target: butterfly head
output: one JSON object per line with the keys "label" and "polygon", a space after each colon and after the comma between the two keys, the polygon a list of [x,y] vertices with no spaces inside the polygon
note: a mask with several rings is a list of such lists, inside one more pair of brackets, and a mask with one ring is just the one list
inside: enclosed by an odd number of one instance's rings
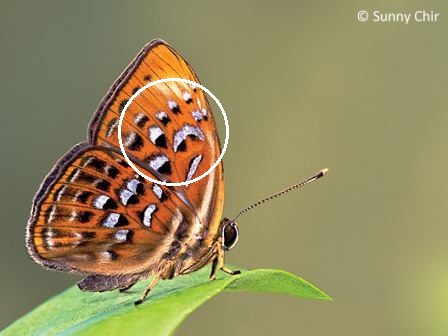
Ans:
{"label": "butterfly head", "polygon": [[238,241],[239,235],[239,230],[236,222],[227,218],[224,218],[221,223],[222,228],[221,232],[222,236],[222,240],[224,249],[227,251],[231,249],[235,246]]}

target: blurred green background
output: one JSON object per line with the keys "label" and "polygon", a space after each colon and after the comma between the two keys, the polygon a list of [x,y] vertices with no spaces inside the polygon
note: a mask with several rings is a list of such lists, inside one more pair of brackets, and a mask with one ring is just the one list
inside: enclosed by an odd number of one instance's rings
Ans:
{"label": "blurred green background", "polygon": [[[24,246],[24,233],[33,195],[55,161],[77,142],[85,140],[87,122],[110,85],[146,42],[160,36],[177,49],[195,68],[203,84],[220,99],[227,112],[231,128],[230,144],[225,157],[226,191],[225,215],[230,216],[251,202],[328,166],[332,170],[327,178],[252,212],[240,220],[240,243],[227,257],[228,262],[251,268],[283,268],[304,277],[334,297],[331,303],[308,301],[282,296],[232,292],[221,295],[197,310],[178,331],[178,335],[275,335],[448,335],[448,210],[447,99],[448,77],[448,4],[444,1],[254,1],[127,1],[3,1],[0,13],[1,133],[0,212],[2,216],[0,240],[1,270],[0,328],[5,326],[51,296],[77,282],[77,276],[45,271],[29,259]],[[423,9],[441,12],[438,23],[359,23],[355,14],[361,9],[388,12],[412,12]]]}

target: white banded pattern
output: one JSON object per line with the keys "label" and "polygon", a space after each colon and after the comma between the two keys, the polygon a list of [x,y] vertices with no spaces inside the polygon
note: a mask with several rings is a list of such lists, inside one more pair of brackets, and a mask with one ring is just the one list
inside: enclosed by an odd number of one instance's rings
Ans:
{"label": "white banded pattern", "polygon": [[56,197],[56,202],[60,202],[63,195],[67,189],[67,186],[65,185],[60,189],[59,190]]}
{"label": "white banded pattern", "polygon": [[115,233],[115,238],[120,241],[127,241],[129,238],[129,230],[117,230]]}
{"label": "white banded pattern", "polygon": [[148,118],[144,113],[140,112],[135,116],[134,121],[137,126],[140,126],[145,124],[148,119]]}
{"label": "white banded pattern", "polygon": [[113,251],[103,251],[98,253],[99,258],[104,262],[107,262],[115,260],[117,257],[117,253]]}
{"label": "white banded pattern", "polygon": [[129,223],[128,219],[124,215],[114,212],[107,212],[105,216],[103,218],[101,224],[103,227],[110,228],[115,228],[125,226],[129,224]]}
{"label": "white banded pattern", "polygon": [[106,219],[102,222],[102,226],[104,227],[111,228],[115,227],[119,220],[121,215],[117,213],[109,213],[108,215],[107,213]]}
{"label": "white banded pattern", "polygon": [[127,189],[132,192],[135,193],[137,193],[137,189],[141,182],[136,179],[130,179],[126,184]]}
{"label": "white banded pattern", "polygon": [[54,238],[56,238],[58,236],[56,232],[50,227],[48,227],[44,237],[45,243],[46,244],[48,249],[52,249],[55,245],[55,242]]}
{"label": "white banded pattern", "polygon": [[126,206],[127,205],[129,200],[135,193],[127,189],[120,189],[118,195],[119,193],[119,197],[122,204]]}
{"label": "white banded pattern", "polygon": [[[187,174],[186,180],[188,181],[191,180],[194,175],[195,174],[199,164],[200,163],[202,159],[202,155],[199,155],[192,159],[190,165],[189,170]],[[189,186],[188,184],[187,188]]]}
{"label": "white banded pattern", "polygon": [[166,163],[170,161],[169,160],[167,156],[163,154],[152,157],[148,162],[151,168],[157,171]]}
{"label": "white banded pattern", "polygon": [[186,103],[191,103],[192,101],[192,96],[189,92],[185,91],[184,91],[182,95],[183,98]]}
{"label": "white banded pattern", "polygon": [[51,208],[51,210],[49,216],[47,218],[47,224],[48,224],[52,223],[55,218],[56,218],[57,208],[56,204],[53,204]]}
{"label": "white banded pattern", "polygon": [[161,198],[162,200],[163,192],[163,191],[161,187],[157,184],[153,184],[152,189],[154,193],[160,201]]}
{"label": "white banded pattern", "polygon": [[171,111],[175,112],[179,112],[179,105],[177,104],[178,103],[172,100],[169,100],[168,103],[168,107],[169,107]]}
{"label": "white banded pattern", "polygon": [[166,118],[168,118],[168,117],[167,113],[163,111],[160,111],[156,113],[156,118],[161,121]]}
{"label": "white banded pattern", "polygon": [[124,206],[128,205],[130,203],[135,204],[137,201],[137,195],[143,190],[139,190],[139,187],[142,188],[141,182],[135,178],[128,180],[125,183],[123,188],[119,189],[118,194],[119,198],[121,202]]}
{"label": "white banded pattern", "polygon": [[130,132],[125,136],[125,140],[124,143],[126,147],[128,147],[132,145],[135,141],[137,136],[135,132]]}
{"label": "white banded pattern", "polygon": [[73,182],[77,180],[80,174],[80,171],[77,167],[75,171],[74,169],[74,173],[72,173],[71,177],[69,181],[69,182]]}
{"label": "white banded pattern", "polygon": [[200,140],[202,141],[205,139],[204,135],[199,127],[197,127],[190,125],[186,125],[181,128],[181,130],[177,131],[174,136],[174,144],[173,142],[174,151],[177,152],[182,142],[186,140],[187,136],[192,136],[196,137]]}
{"label": "white banded pattern", "polygon": [[197,121],[201,121],[204,117],[204,115],[201,111],[195,110],[193,110],[192,113],[193,118]]}
{"label": "white banded pattern", "polygon": [[118,127],[119,122],[118,119],[114,118],[109,123],[108,127],[106,131],[106,137],[110,137]]}
{"label": "white banded pattern", "polygon": [[103,209],[106,202],[111,198],[105,195],[100,195],[96,197],[93,202],[93,206],[97,209]]}
{"label": "white banded pattern", "polygon": [[150,126],[148,130],[150,139],[153,144],[156,144],[156,140],[162,135],[164,135],[164,133],[162,129],[158,126],[156,125],[152,125],[154,126]]}
{"label": "white banded pattern", "polygon": [[146,208],[143,214],[143,223],[146,227],[150,227],[151,226],[152,214],[157,210],[157,206],[154,204],[149,204]]}

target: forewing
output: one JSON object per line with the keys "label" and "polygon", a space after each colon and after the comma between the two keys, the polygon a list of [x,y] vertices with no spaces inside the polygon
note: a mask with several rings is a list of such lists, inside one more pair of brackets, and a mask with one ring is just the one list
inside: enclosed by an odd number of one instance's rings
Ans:
{"label": "forewing", "polygon": [[[167,82],[150,87],[133,100],[126,112],[122,125],[122,134],[124,147],[128,156],[142,167],[145,174],[152,174],[159,180],[170,182],[181,182],[195,178],[206,172],[217,160],[221,151],[218,135],[213,116],[204,92],[200,89],[181,82]],[[89,139],[92,144],[119,148],[118,133],[118,123],[121,112],[132,95],[149,82],[165,78],[181,78],[200,82],[192,69],[182,57],[163,41],[154,40],[143,48],[139,54],[114,84],[106,95],[95,114],[89,129]],[[210,226],[211,231],[216,230],[222,213],[223,201],[223,169],[221,163],[209,176],[187,187],[175,188],[176,192],[197,216],[202,226]],[[191,230],[197,233],[201,228]]]}
{"label": "forewing", "polygon": [[138,176],[132,168],[126,163],[121,155],[112,150],[81,143],[64,156],[45,180],[36,196],[30,221],[28,225],[27,240],[28,249],[35,260],[42,265],[59,270],[108,275],[127,273],[131,274],[154,269],[169,246],[184,211],[177,198],[168,188],[150,183]]}

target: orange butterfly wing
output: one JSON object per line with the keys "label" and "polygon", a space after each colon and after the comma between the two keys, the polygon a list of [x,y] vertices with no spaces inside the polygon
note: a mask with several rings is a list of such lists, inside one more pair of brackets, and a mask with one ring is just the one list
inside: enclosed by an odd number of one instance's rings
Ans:
{"label": "orange butterfly wing", "polygon": [[[101,103],[89,126],[89,142],[76,146],[62,158],[45,180],[35,198],[31,217],[27,229],[27,244],[29,252],[38,263],[55,269],[105,275],[152,273],[164,257],[173,257],[213,238],[218,228],[223,206],[223,172],[221,164],[206,177],[187,187],[173,187],[169,188],[151,183],[139,177],[124,160],[118,147],[117,122],[124,103],[148,80],[171,77],[180,77],[198,82],[196,75],[183,58],[161,40],[155,40],[147,45],[113,85]],[[220,153],[220,145],[213,117],[204,93],[180,82],[153,87],[151,91],[147,90],[130,105],[123,122],[122,134],[127,154],[142,171],[155,179],[178,182],[199,176],[213,165]]]}
{"label": "orange butterfly wing", "polygon": [[[153,173],[160,180],[171,182],[182,182],[201,175],[215,163],[221,152],[219,140],[213,116],[204,92],[182,82],[167,82],[149,88],[140,94],[127,109],[122,125],[122,133],[124,145],[127,155]],[[150,81],[166,78],[182,78],[198,82],[199,80],[192,69],[185,60],[163,41],[155,40],[146,45],[107,93],[90,124],[89,140],[94,144],[105,145],[119,148],[118,137],[118,121],[123,108],[134,93]],[[208,177],[186,187],[177,188],[179,193],[184,194],[192,209],[197,212],[199,220],[205,223],[210,222],[214,225],[221,218],[223,199],[223,169],[221,163]],[[158,171],[150,168],[158,160],[164,160]],[[219,195],[213,190],[220,189]]]}
{"label": "orange butterfly wing", "polygon": [[[77,270],[88,273],[111,274],[119,274],[125,268],[132,273],[153,267],[162,251],[161,246],[171,244],[171,233],[177,209],[177,205],[169,190],[164,187],[155,188],[138,176],[132,168],[128,166],[121,156],[114,151],[85,144],[80,144],[67,154],[55,167],[43,184],[44,194],[38,194],[33,212],[33,225],[29,237],[30,245],[43,261],[45,266],[68,271]],[[147,220],[143,225],[145,210]],[[163,194],[163,203],[158,196]]]}

